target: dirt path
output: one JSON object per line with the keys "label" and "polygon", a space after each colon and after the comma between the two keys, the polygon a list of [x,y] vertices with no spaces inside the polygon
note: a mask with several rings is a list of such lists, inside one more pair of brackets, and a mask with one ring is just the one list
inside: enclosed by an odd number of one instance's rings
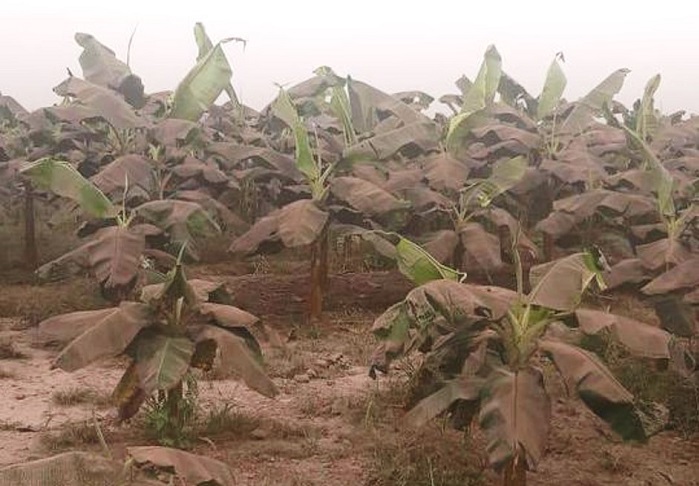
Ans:
{"label": "dirt path", "polygon": [[[366,365],[374,344],[368,329],[376,313],[358,309],[363,306],[379,305],[379,296],[387,302],[398,297],[400,281],[386,275],[375,275],[362,280],[350,276],[331,298],[332,309],[323,328],[301,328],[289,309],[303,309],[293,295],[300,295],[297,276],[267,277],[270,294],[260,294],[253,277],[227,278],[237,299],[256,304],[258,313],[285,335],[289,329],[298,329],[286,349],[267,349],[267,369],[282,393],[274,400],[263,398],[234,381],[204,377],[199,384],[202,421],[227,407],[226,421],[209,432],[200,432],[193,446],[196,452],[221,459],[231,466],[240,485],[261,486],[429,485],[431,476],[437,484],[495,484],[493,474],[483,469],[482,437],[476,436],[465,445],[463,434],[433,426],[423,433],[402,429],[401,389],[395,380],[368,378]],[[11,343],[18,356],[0,360],[0,426],[0,466],[48,455],[64,448],[99,450],[98,443],[81,441],[78,433],[74,443],[56,441],[67,430],[79,431],[94,414],[100,418],[109,445],[118,457],[128,445],[145,443],[139,422],[118,427],[109,422],[113,413],[101,404],[121,375],[120,361],[111,360],[71,374],[49,368],[58,350],[40,346],[34,329],[12,330],[18,319],[0,319],[0,339]],[[547,455],[529,479],[532,485],[699,485],[699,442],[683,439],[673,432],[662,432],[645,446],[620,443],[604,423],[584,409],[577,401],[561,396],[554,400],[554,419]],[[71,406],[57,404],[56,392],[94,390],[90,400]],[[446,474],[460,467],[466,471],[460,476]],[[372,282],[382,286],[375,292],[366,292]],[[395,288],[395,294],[383,292]]]}

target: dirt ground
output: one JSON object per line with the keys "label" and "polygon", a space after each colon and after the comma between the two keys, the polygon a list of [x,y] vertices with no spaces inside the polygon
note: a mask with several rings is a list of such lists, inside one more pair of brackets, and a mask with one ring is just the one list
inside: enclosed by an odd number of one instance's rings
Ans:
{"label": "dirt ground", "polygon": [[[367,363],[375,343],[369,330],[377,313],[403,296],[409,285],[396,273],[341,275],[332,279],[326,321],[313,326],[303,324],[304,275],[266,275],[232,276],[225,268],[208,266],[193,270],[193,275],[227,282],[239,306],[259,316],[288,341],[285,349],[266,349],[266,365],[281,393],[275,400],[264,398],[235,381],[205,375],[199,382],[201,428],[194,434],[193,451],[223,460],[231,466],[240,485],[304,486],[309,485],[416,485],[497,484],[496,476],[486,468],[482,437],[476,429],[470,437],[435,424],[417,432],[401,427],[405,399],[404,384],[411,362],[399,363],[397,372],[374,381],[368,377]],[[102,362],[73,373],[49,369],[58,349],[43,343],[34,326],[23,330],[23,315],[0,318],[0,342],[9,343],[14,354],[0,360],[0,466],[42,457],[68,449],[101,450],[91,435],[93,419],[97,419],[113,454],[121,458],[127,446],[154,442],[145,435],[138,417],[128,424],[116,426],[106,398],[123,371],[119,359]],[[529,474],[530,485],[699,485],[699,441],[665,430],[645,445],[621,443],[603,422],[557,387],[554,393],[554,419],[547,453],[538,470]],[[29,300],[37,297],[29,286],[2,286],[4,294],[19,293]]]}

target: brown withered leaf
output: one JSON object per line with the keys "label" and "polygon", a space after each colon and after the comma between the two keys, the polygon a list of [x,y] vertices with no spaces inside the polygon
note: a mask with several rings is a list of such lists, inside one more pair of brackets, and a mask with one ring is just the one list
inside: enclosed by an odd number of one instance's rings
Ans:
{"label": "brown withered leaf", "polygon": [[647,437],[640,417],[637,412],[633,395],[625,389],[606,367],[594,354],[572,345],[550,339],[540,339],[539,344],[540,349],[551,357],[556,367],[564,378],[569,389],[576,391],[580,398],[593,412],[611,425],[613,429],[625,439],[635,439],[642,440]]}
{"label": "brown withered leaf", "polygon": [[497,469],[501,469],[511,460],[523,452],[529,469],[533,471],[544,453],[550,428],[551,405],[549,397],[545,389],[541,371],[532,367],[526,367],[514,373],[503,369],[493,373],[486,384],[485,396],[482,402],[479,420],[488,438],[487,450],[490,463]]}
{"label": "brown withered leaf", "polygon": [[394,211],[407,208],[408,203],[400,200],[378,186],[370,182],[354,177],[343,176],[334,178],[332,182],[331,189],[332,193],[338,198],[346,202],[354,208],[370,216],[376,216],[388,213]]}
{"label": "brown withered leaf", "polygon": [[649,295],[667,294],[678,290],[695,289],[699,284],[699,258],[695,257],[680,264],[657,277],[641,289],[644,294]]}
{"label": "brown withered leaf", "polygon": [[224,463],[214,459],[171,448],[156,446],[127,447],[127,453],[138,465],[149,464],[167,471],[173,470],[187,484],[191,484],[195,486],[203,485],[220,486],[227,486],[236,484],[236,480],[230,468]]}
{"label": "brown withered leaf", "polygon": [[216,369],[222,376],[239,375],[247,386],[263,395],[271,398],[277,395],[278,391],[271,379],[266,375],[260,363],[260,356],[250,347],[245,339],[225,329],[216,326],[204,325],[199,331],[195,339],[196,343],[209,340],[215,340],[219,351],[219,359]]}
{"label": "brown withered leaf", "polygon": [[98,359],[116,356],[123,352],[140,331],[152,323],[151,310],[148,305],[134,302],[125,301],[120,304],[118,312],[114,312],[107,315],[76,338],[57,356],[52,366],[60,368],[66,371],[73,371],[88,365]]}
{"label": "brown withered leaf", "polygon": [[303,199],[289,204],[280,209],[277,217],[278,225],[278,234],[285,246],[290,247],[304,246],[313,243],[318,237],[327,223],[329,214],[318,207],[316,203],[310,199]]}
{"label": "brown withered leaf", "polygon": [[456,192],[463,188],[468,180],[470,170],[467,165],[445,153],[440,153],[427,158],[424,163],[425,172],[425,176],[429,182],[431,188],[440,191],[451,191]]}
{"label": "brown withered leaf", "polygon": [[576,309],[575,316],[581,330],[586,334],[593,335],[608,329],[614,337],[631,351],[635,355],[655,359],[669,359],[669,343],[671,336],[661,329],[630,318],[592,309]]}

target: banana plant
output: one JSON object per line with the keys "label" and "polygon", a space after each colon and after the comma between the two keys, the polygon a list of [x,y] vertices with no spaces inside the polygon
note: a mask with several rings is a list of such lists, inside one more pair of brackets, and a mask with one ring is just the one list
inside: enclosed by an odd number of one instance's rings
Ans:
{"label": "banana plant", "polygon": [[[450,265],[462,273],[478,269],[488,274],[503,268],[502,244],[506,242],[503,234],[514,235],[519,232],[519,223],[508,211],[493,203],[521,182],[526,173],[528,164],[524,156],[507,159],[501,159],[493,164],[491,174],[483,178],[467,177],[461,182],[454,175],[454,166],[459,162],[449,158],[439,158],[429,165],[426,176],[435,189],[440,188],[441,202],[427,214],[433,223],[440,221],[439,214],[449,215],[437,230],[415,237],[416,244],[439,264]],[[400,270],[404,267],[400,262],[404,257],[403,252],[408,249],[405,238],[399,238],[389,233],[374,232],[365,234],[364,238],[370,241],[379,253],[398,260]],[[517,251],[526,251],[536,256],[536,246],[524,237],[520,237]],[[409,273],[404,272],[413,282],[421,283]],[[416,252],[411,248],[408,255]],[[494,235],[492,228],[497,230]]]}
{"label": "banana plant", "polygon": [[182,266],[180,258],[163,283],[143,287],[138,300],[121,302],[120,306],[93,311],[81,311],[52,317],[39,324],[39,331],[51,339],[69,343],[56,358],[51,366],[70,372],[80,369],[98,360],[121,355],[126,356],[129,364],[111,395],[121,421],[131,418],[148,398],[157,393],[164,394],[169,423],[173,425],[173,430],[163,432],[176,439],[176,430],[181,417],[179,413],[183,390],[183,381],[192,369],[210,370],[215,369],[224,376],[234,374],[241,377],[247,386],[267,397],[275,397],[277,388],[263,370],[260,344],[251,332],[258,323],[257,317],[229,304],[230,298],[221,285],[199,280],[187,280]]}
{"label": "banana plant", "polygon": [[[88,242],[53,261],[44,264],[36,271],[40,277],[49,280],[67,276],[66,272],[89,268],[95,276],[106,295],[117,301],[124,299],[149,272],[150,266],[148,258],[154,259],[163,267],[170,268],[175,257],[148,244],[152,239],[165,235],[171,244],[179,247],[192,240],[195,235],[209,234],[220,231],[218,225],[198,203],[174,200],[147,201],[131,209],[127,208],[125,196],[120,207],[116,206],[96,185],[82,176],[69,162],[46,158],[25,165],[20,172],[37,187],[73,201],[96,221],[85,226],[80,234],[94,233]],[[128,193],[128,178],[125,184],[125,193]]]}
{"label": "banana plant", "polygon": [[502,474],[506,485],[526,485],[526,471],[533,470],[545,452],[551,417],[551,398],[544,385],[542,359],[551,362],[563,377],[569,389],[625,439],[644,440],[662,428],[662,415],[639,401],[618,382],[598,357],[576,345],[580,334],[594,335],[608,331],[633,353],[650,359],[669,360],[670,336],[667,332],[632,319],[579,306],[583,295],[592,285],[603,289],[603,259],[595,252],[583,252],[531,268],[530,278],[532,290],[525,294],[520,285],[517,292],[499,287],[467,284],[445,279],[433,280],[411,291],[404,300],[389,308],[374,322],[373,332],[381,342],[375,353],[370,373],[376,377],[376,371],[387,372],[392,360],[418,350],[425,355],[420,372],[432,385],[434,392],[423,398],[407,414],[405,422],[417,427],[445,412],[452,412],[452,419],[460,426],[468,425],[475,416],[487,437],[487,450],[490,464]]}
{"label": "banana plant", "polygon": [[[296,169],[303,175],[310,198],[296,200],[258,220],[247,232],[234,240],[229,251],[240,254],[251,254],[262,250],[262,243],[281,242],[284,247],[311,246],[311,283],[308,304],[308,314],[311,319],[317,319],[322,313],[323,295],[327,286],[328,277],[329,233],[331,224],[335,222],[337,213],[344,209],[373,218],[393,215],[406,210],[409,205],[371,182],[356,177],[341,175],[340,168],[343,156],[338,154],[334,161],[324,160],[321,154],[319,128],[315,127],[311,133],[288,92],[281,87],[279,95],[272,105],[272,113],[289,128],[293,137]],[[333,108],[343,122],[345,140],[350,143],[354,133],[346,97],[336,90],[331,96]],[[311,134],[315,137],[312,145]]]}

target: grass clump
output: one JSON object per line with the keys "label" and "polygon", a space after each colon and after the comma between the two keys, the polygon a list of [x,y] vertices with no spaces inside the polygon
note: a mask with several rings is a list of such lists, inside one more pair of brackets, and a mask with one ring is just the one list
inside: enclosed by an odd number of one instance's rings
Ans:
{"label": "grass clump", "polygon": [[483,459],[474,454],[473,449],[463,434],[453,430],[441,430],[434,427],[427,427],[418,431],[406,431],[392,436],[384,433],[374,434],[370,450],[372,463],[370,467],[370,479],[367,483],[375,486],[473,486],[486,484],[485,472],[486,464]]}
{"label": "grass clump", "polygon": [[182,383],[182,395],[179,401],[177,413],[173,414],[169,407],[168,392],[160,391],[155,395],[147,399],[144,405],[143,428],[146,438],[154,441],[163,446],[184,449],[191,448],[196,437],[196,425],[198,414],[198,399],[199,395],[197,379],[189,372]]}
{"label": "grass clump", "polygon": [[13,360],[24,359],[28,357],[27,354],[18,349],[16,345],[8,339],[0,340],[0,360]]}
{"label": "grass clump", "polygon": [[67,424],[56,432],[42,434],[40,438],[40,442],[43,448],[52,453],[56,453],[68,450],[79,449],[88,446],[100,443],[100,438],[96,428],[92,421],[86,421],[82,422]]}
{"label": "grass clump", "polygon": [[652,361],[632,356],[627,352],[609,336],[597,336],[584,338],[583,347],[599,355],[622,384],[626,388],[640,400],[644,402],[654,402],[661,403],[669,409],[669,420],[666,428],[674,430],[684,437],[688,438],[699,434],[699,383],[691,379],[681,376],[675,371],[666,367],[661,367]]}
{"label": "grass clump", "polygon": [[237,410],[230,404],[226,403],[225,405],[209,411],[200,423],[197,431],[198,435],[213,438],[224,437],[228,438],[247,437],[251,432],[259,427],[260,421],[255,417],[247,415]]}
{"label": "grass clump", "polygon": [[86,404],[91,404],[98,408],[109,408],[112,404],[111,397],[107,394],[100,393],[88,388],[72,388],[70,389],[57,391],[52,394],[52,402],[56,405],[66,407],[76,406]]}
{"label": "grass clump", "polygon": [[16,374],[15,373],[11,371],[6,369],[0,368],[0,380],[10,379],[14,379],[16,378]]}

